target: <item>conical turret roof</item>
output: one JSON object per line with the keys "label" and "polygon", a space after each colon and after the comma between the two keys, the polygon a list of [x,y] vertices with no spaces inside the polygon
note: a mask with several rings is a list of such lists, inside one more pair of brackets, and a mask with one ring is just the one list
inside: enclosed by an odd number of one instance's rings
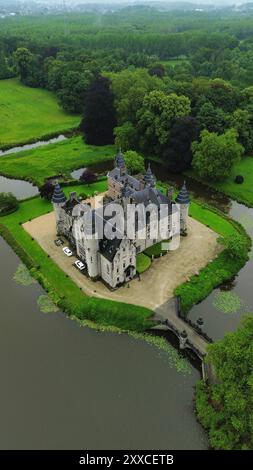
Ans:
{"label": "conical turret roof", "polygon": [[115,165],[118,169],[119,168],[125,167],[125,162],[123,153],[122,153],[120,149],[119,151],[115,158]]}
{"label": "conical turret roof", "polygon": [[176,198],[176,202],[179,204],[189,204],[190,202],[190,198],[188,190],[187,191],[185,180],[184,183],[177,197]]}
{"label": "conical turret roof", "polygon": [[145,180],[146,185],[148,185],[152,187],[155,186],[156,181],[155,177],[152,172],[151,170],[150,163],[148,164],[148,168],[144,177],[144,182]]}
{"label": "conical turret roof", "polygon": [[59,184],[58,183],[55,185],[54,194],[53,192],[52,202],[58,204],[66,202],[66,197],[61,188]]}

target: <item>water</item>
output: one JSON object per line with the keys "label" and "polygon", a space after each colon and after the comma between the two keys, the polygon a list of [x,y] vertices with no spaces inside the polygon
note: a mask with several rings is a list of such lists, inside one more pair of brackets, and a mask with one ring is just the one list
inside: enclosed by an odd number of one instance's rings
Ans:
{"label": "water", "polygon": [[22,151],[29,150],[43,146],[50,145],[48,144],[58,143],[62,141],[68,139],[63,135],[56,136],[57,137],[42,141],[38,141],[34,143],[22,145],[22,146],[13,147],[7,150],[0,150],[0,157],[6,155],[12,154],[13,153],[17,153]]}
{"label": "water", "polygon": [[21,180],[17,180],[8,178],[1,176],[0,177],[0,193],[3,192],[12,192],[17,198],[18,199],[24,199],[33,196],[37,195],[39,192],[37,187],[32,185],[31,183]]}
{"label": "water", "polygon": [[193,410],[193,388],[199,377],[198,371],[189,365],[192,374],[185,376],[169,366],[166,354],[143,342],[122,334],[102,333],[80,327],[61,313],[42,314],[37,307],[37,300],[44,290],[37,284],[26,287],[17,284],[12,279],[20,260],[0,237],[0,291],[1,295],[0,330],[1,385],[0,390],[0,449],[7,449],[118,449],[169,449],[206,449],[208,445],[204,431],[197,422]]}
{"label": "water", "polygon": [[[97,174],[102,175],[100,174],[105,174],[110,170],[112,169],[114,165],[113,161],[106,161],[100,163],[89,166],[89,170],[93,172],[95,174]],[[82,168],[75,170],[71,173],[71,177],[75,179],[79,180],[80,177],[87,168],[86,167],[82,167]]]}

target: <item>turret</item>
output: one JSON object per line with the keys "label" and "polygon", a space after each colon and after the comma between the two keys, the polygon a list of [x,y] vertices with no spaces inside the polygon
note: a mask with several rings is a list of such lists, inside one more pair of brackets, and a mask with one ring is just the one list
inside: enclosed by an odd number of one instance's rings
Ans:
{"label": "turret", "polygon": [[188,213],[189,211],[190,199],[188,191],[186,187],[185,181],[177,197],[176,198],[176,203],[179,204],[180,208],[180,228],[181,234],[186,235],[187,231],[187,223]]}
{"label": "turret", "polygon": [[147,186],[151,187],[155,187],[156,181],[156,179],[151,170],[150,163],[148,164],[148,168],[144,177],[145,184],[146,188]]}
{"label": "turret", "polygon": [[99,249],[99,242],[98,235],[96,230],[95,217],[95,211],[92,210],[84,214],[84,219],[83,226],[84,224],[83,242],[85,250],[85,254],[88,273],[91,278],[96,279],[100,274],[100,269],[98,253]]}
{"label": "turret", "polygon": [[64,220],[64,213],[63,209],[62,209],[66,202],[66,198],[58,183],[56,183],[52,199],[53,206],[55,211],[56,223],[57,235],[59,235],[63,234]]}
{"label": "turret", "polygon": [[119,168],[120,170],[120,175],[122,176],[126,174],[127,172],[127,171],[125,163],[124,156],[121,151],[120,149],[119,151],[115,158],[115,167]]}

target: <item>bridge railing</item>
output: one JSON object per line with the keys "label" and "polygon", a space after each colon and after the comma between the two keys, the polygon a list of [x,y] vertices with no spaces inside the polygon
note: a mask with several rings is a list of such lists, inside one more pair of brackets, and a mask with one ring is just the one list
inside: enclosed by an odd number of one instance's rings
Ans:
{"label": "bridge railing", "polygon": [[181,302],[179,297],[176,297],[176,309],[178,317],[184,321],[186,323],[192,328],[204,339],[208,342],[211,343],[213,343],[213,339],[209,336],[195,323],[182,314],[181,309]]}

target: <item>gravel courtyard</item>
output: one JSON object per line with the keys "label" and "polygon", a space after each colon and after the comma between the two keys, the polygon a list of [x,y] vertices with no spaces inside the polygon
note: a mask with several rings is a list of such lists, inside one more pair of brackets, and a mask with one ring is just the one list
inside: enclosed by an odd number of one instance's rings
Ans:
{"label": "gravel courtyard", "polygon": [[196,273],[210,261],[215,258],[221,249],[221,245],[217,243],[218,235],[208,228],[194,219],[189,218],[188,225],[188,237],[182,237],[180,247],[176,251],[172,251],[160,258],[154,260],[151,265],[150,269],[141,275],[141,281],[135,279],[128,284],[131,287],[123,286],[112,292],[100,281],[92,281],[74,267],[73,264],[76,259],[75,257],[68,258],[63,252],[61,247],[56,247],[54,243],[56,237],[55,214],[52,212],[24,224],[23,227],[38,243],[43,249],[65,273],[69,275],[74,281],[87,295],[110,299],[133,304],[141,305],[149,308],[153,310],[163,304],[168,300],[173,297],[173,291],[178,285],[185,281],[192,275]]}

